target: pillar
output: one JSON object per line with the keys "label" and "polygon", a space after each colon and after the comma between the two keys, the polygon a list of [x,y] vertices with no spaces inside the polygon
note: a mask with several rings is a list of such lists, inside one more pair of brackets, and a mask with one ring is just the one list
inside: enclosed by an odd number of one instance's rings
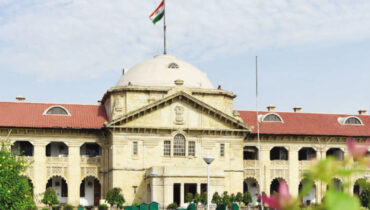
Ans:
{"label": "pillar", "polygon": [[[263,180],[259,180],[259,185],[262,185],[262,191],[266,193],[267,194],[269,194],[270,184],[270,147],[266,145],[261,145],[260,157],[261,159],[261,179]],[[257,174],[258,180],[259,178],[259,174]],[[257,173],[259,173],[258,171]],[[262,193],[261,191],[260,193]]]}
{"label": "pillar", "polygon": [[34,169],[33,176],[34,192],[36,204],[41,204],[42,196],[41,194],[46,191],[47,178],[46,155],[46,144],[48,143],[40,142],[36,142],[38,143],[33,143],[34,149],[34,156],[33,171]]}
{"label": "pillar", "polygon": [[293,145],[288,148],[289,168],[289,175],[288,184],[290,192],[293,196],[297,196],[298,195],[299,179],[300,181],[299,171],[299,167],[298,152],[299,148],[297,145]]}
{"label": "pillar", "polygon": [[185,202],[184,199],[184,183],[181,183],[180,192],[180,206],[183,206]]}
{"label": "pillar", "polygon": [[68,163],[68,180],[66,180],[68,185],[68,203],[75,206],[79,205],[80,201],[80,192],[81,176],[80,155],[80,144],[78,143],[69,143],[68,148],[69,146]]}

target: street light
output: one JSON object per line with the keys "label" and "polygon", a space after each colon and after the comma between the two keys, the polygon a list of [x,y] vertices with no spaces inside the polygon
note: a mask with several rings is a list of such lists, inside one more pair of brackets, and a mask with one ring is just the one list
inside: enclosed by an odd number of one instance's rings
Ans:
{"label": "street light", "polygon": [[207,210],[209,210],[210,202],[210,182],[209,167],[212,162],[213,162],[214,158],[214,157],[208,155],[204,157],[203,156],[203,160],[206,162],[207,166]]}

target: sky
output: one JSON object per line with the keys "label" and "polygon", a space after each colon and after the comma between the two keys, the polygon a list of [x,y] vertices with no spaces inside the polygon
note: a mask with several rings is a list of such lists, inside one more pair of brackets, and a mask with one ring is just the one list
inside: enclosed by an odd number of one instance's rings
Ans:
{"label": "sky", "polygon": [[[259,109],[264,110],[267,105],[275,105],[277,111],[291,111],[294,106],[301,106],[305,112],[356,114],[359,109],[370,109],[370,1],[365,0],[196,0],[166,0],[166,9],[168,55],[172,54],[194,65],[207,74],[213,85],[233,92],[238,96],[234,101],[234,109],[254,110],[256,105],[255,94],[255,56],[258,56],[259,82]],[[121,76],[122,68],[127,69],[140,62],[163,52],[162,23],[152,24],[148,17],[161,0],[142,0],[138,1],[126,0],[0,0],[0,101],[15,101],[15,96],[22,95],[30,102],[40,102],[96,104],[107,90],[116,85]]]}

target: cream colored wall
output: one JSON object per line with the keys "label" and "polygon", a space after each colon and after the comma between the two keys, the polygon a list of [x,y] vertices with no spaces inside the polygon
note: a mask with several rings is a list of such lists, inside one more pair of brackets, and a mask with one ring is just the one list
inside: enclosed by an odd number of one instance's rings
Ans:
{"label": "cream colored wall", "polygon": [[[95,142],[101,145],[105,145],[105,140],[100,133],[93,132],[57,130],[29,129],[13,129],[9,138],[10,142],[21,141],[29,141],[34,147],[34,155],[31,157],[26,157],[31,163],[31,164],[25,175],[31,179],[34,187],[34,192],[36,203],[41,204],[42,194],[45,190],[48,179],[54,176],[61,176],[66,180],[68,187],[68,203],[75,205],[79,205],[80,193],[79,195],[81,181],[85,177],[90,175],[96,177],[102,182],[102,178],[99,172],[101,166],[100,162],[89,163],[82,163],[80,155],[80,146],[86,142]],[[68,157],[46,157],[46,145],[51,142],[64,142],[68,147]],[[6,138],[7,131],[11,129],[2,129],[0,132],[0,139]]]}
{"label": "cream colored wall", "polygon": [[[298,187],[303,178],[303,173],[314,161],[299,161],[298,156],[299,150],[304,147],[312,147],[316,152],[317,158],[321,159],[326,157],[326,152],[331,148],[339,148],[344,151],[344,155],[348,155],[346,149],[345,138],[333,137],[290,137],[264,136],[261,140],[261,156],[262,181],[259,180],[258,160],[244,160],[244,179],[251,178],[255,179],[259,184],[262,183],[262,190],[268,194],[270,193],[270,186],[272,181],[276,178],[283,178],[288,184],[290,192],[294,195],[298,195]],[[286,161],[280,160],[270,161],[270,150],[274,147],[285,147],[288,151],[288,160]],[[321,202],[322,196],[326,190],[326,185],[317,181],[316,186],[316,200]],[[257,138],[249,138],[244,142],[244,146],[257,146]],[[354,182],[359,178],[363,177],[364,174],[357,174],[356,177],[351,177],[352,183],[350,187],[350,192],[352,193]]]}

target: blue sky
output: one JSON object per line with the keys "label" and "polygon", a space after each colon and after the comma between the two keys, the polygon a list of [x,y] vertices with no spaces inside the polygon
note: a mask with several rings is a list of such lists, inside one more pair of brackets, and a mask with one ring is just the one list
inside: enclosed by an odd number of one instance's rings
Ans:
{"label": "blue sky", "polygon": [[[260,106],[262,110],[269,104],[275,105],[278,111],[291,111],[293,106],[302,106],[304,112],[353,113],[362,108],[370,110],[370,0],[307,0],[303,1],[281,0],[231,0],[227,1],[215,0],[167,0],[168,52],[193,64],[205,72],[215,86],[219,84],[238,95],[235,101],[235,109],[255,109],[254,59],[257,54],[259,58],[260,82]],[[16,0],[0,0],[0,101],[14,101],[16,95],[25,95],[27,101],[94,104],[99,100],[107,89],[115,85],[121,75],[121,70],[162,52],[161,23],[153,26],[148,17],[160,0],[144,0],[140,1],[120,0],[101,1],[97,0]]]}

